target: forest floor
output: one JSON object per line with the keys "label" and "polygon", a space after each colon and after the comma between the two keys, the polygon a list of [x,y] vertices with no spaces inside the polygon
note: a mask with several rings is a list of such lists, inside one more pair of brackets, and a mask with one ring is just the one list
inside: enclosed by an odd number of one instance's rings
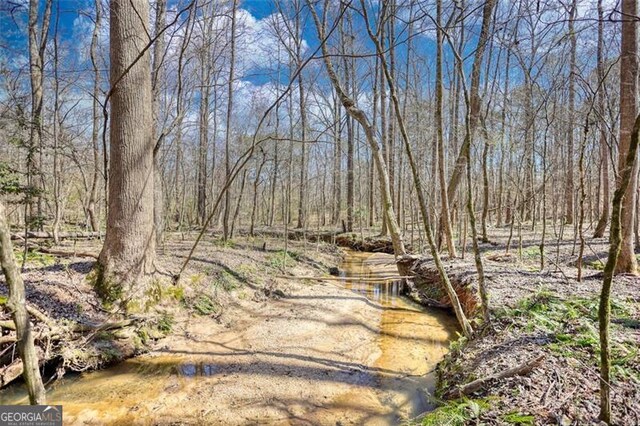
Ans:
{"label": "forest floor", "polygon": [[[40,346],[56,354],[66,370],[89,370],[150,349],[150,353],[100,372],[66,378],[52,385],[52,398],[65,403],[65,416],[75,424],[129,424],[143,418],[162,425],[174,422],[243,424],[270,422],[302,424],[397,423],[409,416],[401,411],[406,394],[384,399],[371,378],[380,373],[380,325],[383,311],[378,304],[330,282],[282,279],[278,276],[319,276],[340,263],[341,251],[327,243],[291,241],[285,256],[283,240],[271,236],[262,238],[239,237],[227,244],[211,236],[203,242],[177,288],[157,289],[157,304],[133,334],[122,335],[119,330],[102,330],[52,343],[44,338]],[[452,351],[439,366],[440,396],[465,383],[545,356],[529,375],[491,381],[467,398],[449,401],[422,419],[422,424],[598,424],[598,363],[597,300],[602,282],[601,269],[608,250],[607,239],[587,239],[582,282],[576,280],[577,245],[567,238],[561,241],[548,233],[544,270],[540,273],[539,234],[523,228],[521,246],[516,232],[507,255],[508,228],[490,229],[491,243],[481,243],[494,321],[471,340],[460,338],[451,344]],[[86,279],[94,260],[33,253],[27,259],[26,281],[29,302],[60,324],[101,324],[118,320],[103,309]],[[640,278],[618,275],[613,288],[614,379],[612,389],[615,425],[640,425]],[[166,271],[177,271],[196,235],[171,235],[158,257]],[[469,249],[465,259],[445,261],[450,273],[472,278],[476,272]],[[99,241],[80,241],[55,248],[98,253]],[[434,339],[446,346],[455,328],[443,323]],[[10,389],[0,392],[0,403],[12,403],[25,396]],[[398,371],[394,379],[414,386],[412,375]],[[3,343],[1,357],[7,358],[11,344]],[[414,333],[409,325],[394,332]],[[37,332],[45,329],[39,322]]]}
{"label": "forest floor", "polygon": [[[402,322],[384,325],[385,307],[332,281],[294,279],[306,276],[328,276],[329,268],[340,264],[344,252],[328,244],[290,241],[286,255],[282,239],[241,237],[226,243],[208,236],[196,252],[179,285],[158,291],[157,301],[135,332],[142,339],[125,356],[140,355],[100,371],[89,371],[122,360],[112,342],[131,341],[109,331],[55,342],[49,350],[57,354],[66,368],[87,371],[79,375],[71,373],[49,386],[49,402],[63,404],[67,424],[346,424],[395,424],[417,413],[411,411],[416,388],[423,386],[435,387],[434,365],[447,353],[449,341],[455,337],[455,320],[441,311],[430,317],[410,305],[390,308],[408,313],[411,329]],[[115,320],[101,307],[86,278],[94,261],[77,258],[55,258],[50,255],[31,253],[24,276],[30,303],[59,323],[97,324]],[[187,255],[195,235],[170,237],[158,256],[166,271],[177,271]],[[17,385],[0,391],[0,403],[25,403],[24,391]],[[96,240],[65,244],[57,250],[97,253],[99,244]],[[378,255],[378,262],[394,270],[393,256]],[[388,336],[395,343],[384,345]]]}
{"label": "forest floor", "polygon": [[[599,340],[597,315],[602,279],[602,269],[608,253],[608,240],[588,238],[583,263],[582,280],[578,283],[576,262],[579,244],[570,239],[558,240],[556,236],[548,233],[545,251],[545,270],[540,271],[540,234],[523,229],[521,247],[518,236],[514,236],[509,253],[505,255],[509,229],[490,229],[492,243],[481,243],[493,322],[469,341],[462,338],[452,345],[452,350],[439,367],[439,395],[450,394],[463,384],[530,363],[541,356],[542,360],[530,374],[489,381],[479,390],[463,398],[451,401],[423,419],[423,425],[440,425],[447,418],[447,424],[546,424],[575,425],[598,424],[599,402]],[[612,397],[614,425],[640,425],[640,278],[620,275],[615,278],[613,288],[612,318],[613,364]],[[467,260],[445,261],[450,274],[476,277],[471,253],[467,252]]]}

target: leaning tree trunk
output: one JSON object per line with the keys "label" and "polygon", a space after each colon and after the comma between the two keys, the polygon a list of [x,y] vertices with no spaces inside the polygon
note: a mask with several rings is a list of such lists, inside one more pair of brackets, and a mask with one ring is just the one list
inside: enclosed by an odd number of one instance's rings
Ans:
{"label": "leaning tree trunk", "polygon": [[465,336],[470,337],[473,331],[471,326],[463,310],[456,292],[451,283],[447,273],[441,261],[431,229],[431,223],[429,223],[429,214],[420,175],[409,140],[396,91],[395,83],[383,54],[383,49],[379,39],[376,36],[369,25],[365,2],[361,0],[361,5],[369,36],[374,44],[381,63],[382,70],[389,90],[396,119],[404,145],[411,171],[418,200],[424,228],[432,256],[441,280]]}
{"label": "leaning tree trunk", "polygon": [[611,313],[610,299],[614,270],[617,263],[622,243],[622,215],[621,208],[631,180],[633,179],[640,131],[640,114],[636,118],[626,159],[620,174],[619,184],[614,194],[612,209],[611,228],[611,241],[607,260],[604,270],[604,275],[598,314],[599,318],[600,352],[600,367],[601,371],[600,390],[601,405],[600,419],[606,423],[611,425],[610,376],[610,367],[609,326]]}
{"label": "leaning tree trunk", "polygon": [[155,254],[154,215],[154,176],[153,153],[155,144],[152,135],[152,98],[150,56],[147,48],[149,30],[148,24],[139,18],[149,16],[148,2],[144,0],[112,0],[110,4],[110,41],[111,115],[110,138],[109,201],[105,242],[98,260],[96,288],[106,302],[123,302],[143,287],[136,283],[144,275],[152,272]]}
{"label": "leaning tree trunk", "polygon": [[[477,46],[474,54],[474,58],[471,75],[471,85],[469,94],[470,100],[469,110],[471,131],[474,133],[480,117],[481,100],[479,90],[481,69],[485,50],[490,36],[489,31],[496,0],[487,0],[483,7],[483,18]],[[460,184],[463,174],[466,170],[466,162],[470,160],[467,156],[469,140],[465,140],[460,148],[448,185],[447,191],[450,204],[451,203]]]}
{"label": "leaning tree trunk", "polygon": [[[380,151],[379,142],[374,129],[364,111],[357,106],[354,100],[349,97],[341,85],[332,63],[326,43],[322,42],[322,52],[326,70],[332,85],[345,109],[350,116],[360,124],[365,133],[366,139],[369,144],[377,170],[381,185],[383,213],[386,218],[389,232],[391,237],[395,256],[397,257],[406,254],[406,252],[398,224],[396,220],[393,208],[393,202],[390,189],[390,184],[388,170],[381,152]],[[320,20],[314,7],[308,2],[310,9],[320,40],[325,40],[325,34],[326,22]]]}
{"label": "leaning tree trunk", "polygon": [[16,329],[18,351],[23,364],[23,375],[28,391],[31,404],[46,404],[45,390],[39,370],[39,362],[34,343],[34,338],[26,305],[25,287],[21,276],[18,272],[11,242],[11,236],[6,218],[4,205],[0,201],[0,264],[8,285],[9,295],[7,306],[13,317]]}

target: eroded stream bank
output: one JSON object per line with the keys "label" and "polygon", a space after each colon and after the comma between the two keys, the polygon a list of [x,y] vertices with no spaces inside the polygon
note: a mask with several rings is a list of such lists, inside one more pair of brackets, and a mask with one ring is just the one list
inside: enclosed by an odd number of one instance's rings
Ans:
{"label": "eroded stream bank", "polygon": [[[209,317],[186,317],[178,319],[172,335],[158,343],[152,352],[102,371],[66,377],[49,391],[49,402],[63,405],[68,424],[265,424],[395,424],[428,408],[426,393],[434,384],[432,370],[445,353],[456,329],[455,320],[444,312],[427,310],[398,296],[398,283],[369,279],[398,274],[391,255],[348,252],[341,267],[350,279],[343,282],[290,282],[283,288],[287,297],[277,300],[256,300],[246,297],[235,297],[221,324]],[[0,404],[27,402],[20,387],[15,386],[0,393]],[[369,278],[365,283],[357,278]]]}

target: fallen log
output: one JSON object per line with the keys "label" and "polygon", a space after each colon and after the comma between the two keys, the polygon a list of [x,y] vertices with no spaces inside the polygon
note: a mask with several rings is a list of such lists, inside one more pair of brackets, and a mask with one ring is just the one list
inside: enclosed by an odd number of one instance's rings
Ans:
{"label": "fallen log", "polygon": [[[4,367],[0,368],[0,388],[4,387],[22,375],[23,371],[23,363],[20,358],[16,358],[12,363]],[[39,361],[40,367],[44,362],[44,353],[41,348],[36,346],[36,354]]]}
{"label": "fallen log", "polygon": [[140,320],[133,318],[135,319],[128,319],[116,322],[107,322],[99,324],[79,323],[75,325],[72,329],[73,332],[77,332],[81,333],[86,332],[97,332],[106,331],[124,328],[133,325]]}
{"label": "fallen log", "polygon": [[[104,233],[98,232],[60,232],[58,236],[60,239],[75,238],[80,239],[85,238],[89,239],[94,238],[99,238],[104,236]],[[29,239],[53,239],[54,237],[53,232],[43,231],[30,231],[26,233],[26,237]],[[10,235],[12,240],[25,240],[25,234],[23,233],[14,233]]]}
{"label": "fallen log", "polygon": [[315,276],[291,276],[279,275],[274,278],[304,280],[329,281],[345,281],[368,282],[381,282],[396,281],[404,279],[412,279],[416,277],[412,276],[387,276],[371,278],[355,277],[343,277],[325,276],[321,277]]}
{"label": "fallen log", "polygon": [[541,364],[545,357],[545,355],[543,354],[535,358],[527,361],[513,368],[495,373],[473,381],[464,385],[453,388],[444,394],[444,399],[450,399],[459,398],[466,395],[469,395],[483,387],[488,381],[505,379],[510,377],[527,375]]}
{"label": "fallen log", "polygon": [[89,257],[94,259],[98,259],[98,255],[93,253],[85,252],[72,251],[67,251],[51,249],[40,247],[33,247],[38,251],[42,253],[49,254],[56,256],[69,257]]}

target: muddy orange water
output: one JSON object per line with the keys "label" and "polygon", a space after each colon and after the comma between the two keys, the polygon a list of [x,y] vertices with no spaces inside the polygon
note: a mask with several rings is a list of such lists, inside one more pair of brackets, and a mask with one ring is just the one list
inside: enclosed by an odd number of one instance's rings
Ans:
{"label": "muddy orange water", "polygon": [[[227,322],[220,324],[208,317],[179,318],[170,337],[160,342],[150,354],[135,358],[101,371],[67,376],[48,389],[48,403],[63,405],[65,424],[95,425],[166,424],[327,424],[361,424],[384,425],[397,424],[431,408],[429,396],[434,386],[433,368],[443,357],[457,329],[454,318],[442,311],[425,309],[400,296],[400,283],[384,279],[398,274],[392,256],[348,251],[341,266],[345,280],[341,282],[294,282],[286,289],[287,297],[277,301],[257,302],[240,296],[234,309],[228,309]],[[0,404],[27,403],[24,387],[16,385],[0,392]]]}

